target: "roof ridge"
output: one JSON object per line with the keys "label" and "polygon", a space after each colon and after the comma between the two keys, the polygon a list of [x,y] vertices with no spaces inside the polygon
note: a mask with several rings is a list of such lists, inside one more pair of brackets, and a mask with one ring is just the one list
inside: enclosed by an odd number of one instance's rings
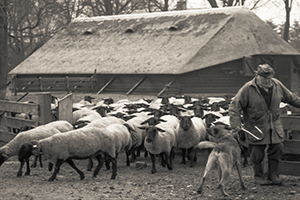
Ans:
{"label": "roof ridge", "polygon": [[221,13],[229,11],[227,10],[237,11],[244,10],[242,11],[249,10],[250,12],[250,9],[244,6],[235,6],[233,7],[216,8],[202,9],[196,9],[169,11],[162,12],[142,13],[125,14],[117,15],[108,15],[104,16],[88,17],[80,17],[76,18],[71,22],[80,22],[97,21],[106,20],[125,19],[123,18],[130,19],[139,18],[143,17],[147,18],[158,17],[164,17],[170,15],[170,16],[175,15],[185,15],[189,14],[191,15],[195,14],[196,15],[202,13]]}

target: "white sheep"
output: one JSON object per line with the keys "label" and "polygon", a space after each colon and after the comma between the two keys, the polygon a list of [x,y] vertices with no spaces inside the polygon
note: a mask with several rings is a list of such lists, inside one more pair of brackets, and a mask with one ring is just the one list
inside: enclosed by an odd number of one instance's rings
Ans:
{"label": "white sheep", "polygon": [[[80,119],[85,120],[81,118],[86,117],[85,121],[86,120],[91,120],[91,121],[95,118],[101,118],[101,115],[97,112],[95,110],[85,109],[79,109],[81,110],[77,110],[73,112],[73,116],[72,125],[76,125],[74,124]],[[88,116],[90,117],[87,117]]]}
{"label": "white sheep", "polygon": [[111,179],[115,179],[116,175],[117,167],[117,163],[116,158],[118,151],[122,148],[118,145],[120,144],[119,137],[116,137],[114,133],[105,128],[100,128],[92,126],[87,126],[82,128],[73,130],[68,132],[56,134],[50,137],[37,141],[32,141],[33,149],[32,153],[35,155],[42,154],[47,158],[53,163],[55,164],[55,169],[52,175],[49,179],[49,181],[55,180],[56,176],[60,169],[60,166],[65,162],[66,162],[79,173],[81,179],[84,179],[84,173],[76,167],[72,159],[84,159],[92,157],[96,157],[99,163],[94,172],[92,177],[96,177],[100,170],[102,166],[104,161],[102,155],[103,154],[107,157],[112,164],[112,172]]}
{"label": "white sheep", "polygon": [[[133,163],[138,155],[136,155],[135,151],[138,150],[143,147],[143,144],[145,136],[145,131],[139,128],[140,127],[142,122],[146,121],[150,116],[147,114],[141,114],[137,116],[130,119],[125,122],[125,124],[127,124],[136,132],[132,132],[131,134],[132,140],[132,149],[131,153],[132,157],[131,156],[131,160]],[[138,153],[139,155],[139,152]]]}
{"label": "white sheep", "polygon": [[[104,128],[112,124],[123,124],[125,121],[122,119],[112,116],[106,116],[108,117],[103,117],[92,121],[92,122],[87,124],[86,126],[92,126],[100,128]],[[89,171],[93,168],[93,165],[92,156],[89,160],[87,167],[88,172]],[[107,162],[105,162],[107,170],[108,169],[110,169],[109,163]]]}
{"label": "white sheep", "polygon": [[162,160],[163,166],[166,164],[169,170],[172,170],[173,168],[172,164],[172,160],[174,156],[174,149],[176,145],[176,135],[175,130],[171,125],[166,122],[162,122],[154,126],[144,127],[139,127],[146,130],[146,134],[145,138],[144,145],[146,149],[150,154],[152,163],[152,168],[151,173],[156,173],[157,172],[155,164],[155,155],[160,155]]}
{"label": "white sheep", "polygon": [[126,124],[112,124],[105,128],[115,135],[116,154],[116,158],[118,156],[119,152],[124,151],[125,151],[126,157],[126,165],[129,166],[130,166],[129,155],[130,155],[130,151],[132,146],[132,142],[131,133],[135,131],[128,125]]}
{"label": "white sheep", "polygon": [[[33,129],[19,133],[8,143],[2,147],[0,149],[0,166],[10,157],[18,155],[19,151],[21,147],[24,143],[28,143],[33,140],[38,140],[51,136],[56,133],[65,132],[73,129],[73,127],[69,122],[65,121],[55,121],[49,123],[45,125],[41,125]],[[26,175],[30,175],[29,161],[28,159],[20,157],[19,159],[21,163],[17,176],[21,176],[22,174],[22,168],[24,164],[25,160],[27,164],[27,170],[25,174]]]}
{"label": "white sheep", "polygon": [[202,119],[197,117],[189,116],[183,116],[181,117],[180,118],[180,122],[176,128],[177,140],[177,147],[181,148],[182,150],[182,164],[186,164],[185,158],[186,150],[187,148],[188,152],[188,158],[190,161],[190,166],[192,167],[194,166],[194,162],[197,159],[196,152],[193,147],[198,144],[201,140],[202,141],[206,140],[206,127]]}

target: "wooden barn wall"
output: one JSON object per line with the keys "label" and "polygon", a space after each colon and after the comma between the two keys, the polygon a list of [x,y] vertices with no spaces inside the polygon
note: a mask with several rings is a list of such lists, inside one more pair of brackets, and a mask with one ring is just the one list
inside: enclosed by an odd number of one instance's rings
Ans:
{"label": "wooden barn wall", "polygon": [[228,94],[235,94],[244,83],[252,79],[254,77],[246,77],[242,75],[243,67],[243,60],[236,60],[230,62],[211,67],[206,68],[201,70],[199,70],[184,74],[180,76],[180,92],[183,94],[191,93],[210,94],[221,94],[219,95]]}
{"label": "wooden barn wall", "polygon": [[[157,94],[164,88],[166,84],[170,83],[174,78],[174,75],[148,75],[141,75],[133,74],[123,75],[125,74],[119,75],[112,75],[114,74],[106,75],[98,74],[97,76],[97,80],[96,87],[98,91],[105,87],[101,92],[102,93],[120,93],[125,94],[129,92],[131,93],[129,94],[152,94],[156,95]],[[173,90],[176,90],[176,88],[171,88],[167,91],[175,93]],[[134,86],[140,82],[142,79],[143,81],[134,89]],[[106,87],[106,84],[113,80],[110,84],[109,83]]]}
{"label": "wooden barn wall", "polygon": [[265,59],[269,60],[271,64],[272,64],[275,71],[275,78],[276,78],[282,82],[287,88],[296,93],[300,93],[299,71],[300,68],[299,63],[295,62],[296,57],[295,56],[277,55],[256,55],[258,56],[254,56],[258,62],[261,60]]}

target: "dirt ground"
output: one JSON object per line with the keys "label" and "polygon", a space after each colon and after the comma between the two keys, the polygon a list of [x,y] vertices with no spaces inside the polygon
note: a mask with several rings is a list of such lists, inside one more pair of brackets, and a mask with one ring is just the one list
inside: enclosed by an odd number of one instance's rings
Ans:
{"label": "dirt ground", "polygon": [[225,188],[229,194],[229,198],[223,198],[220,192],[217,188],[217,175],[215,170],[211,173],[205,185],[203,194],[197,194],[200,180],[203,174],[208,154],[207,152],[198,152],[198,161],[195,167],[192,168],[187,165],[180,164],[180,154],[176,154],[174,162],[174,167],[172,171],[157,164],[157,174],[151,174],[151,162],[149,157],[138,157],[138,163],[144,163],[147,165],[138,166],[133,162],[128,168],[125,163],[125,155],[121,153],[118,159],[117,176],[115,180],[110,180],[111,170],[107,170],[104,166],[96,178],[92,178],[92,171],[86,171],[87,160],[75,161],[76,165],[85,173],[85,179],[80,180],[79,175],[66,162],[62,165],[61,170],[55,181],[49,182],[51,174],[47,169],[47,161],[44,161],[44,167],[37,166],[31,170],[31,174],[28,176],[17,177],[16,175],[19,167],[19,163],[16,158],[12,158],[1,166],[0,171],[0,183],[1,199],[80,199],[84,200],[97,199],[170,199],[201,199],[205,200],[224,199],[265,199],[275,200],[300,199],[300,188],[299,183],[300,177],[286,176],[280,175],[284,180],[284,186],[258,186],[253,183],[251,166],[242,169],[244,179],[247,189],[243,191],[240,186],[236,170],[234,168]]}
{"label": "dirt ground", "polygon": [[[203,200],[226,199],[234,199],[238,200],[251,199],[278,200],[300,199],[300,177],[279,175],[284,181],[283,186],[259,186],[254,184],[253,177],[252,166],[242,168],[244,181],[247,188],[245,191],[241,189],[237,173],[234,168],[225,188],[229,194],[229,198],[223,198],[220,192],[217,188],[218,180],[216,171],[213,171],[209,176],[205,186],[203,194],[197,194],[197,190],[199,186],[200,180],[203,174],[208,155],[206,151],[198,152],[198,161],[193,169],[187,165],[180,164],[181,157],[180,154],[176,154],[173,164],[173,170],[171,171],[159,165],[157,160],[157,174],[151,174],[151,162],[149,157],[139,156],[137,161],[146,164],[137,167],[136,163],[132,163],[128,168],[125,163],[125,154],[119,154],[116,180],[110,180],[111,170],[106,170],[104,166],[96,178],[92,178],[92,171],[86,171],[87,160],[75,161],[76,165],[85,173],[85,179],[80,180],[78,173],[66,163],[63,164],[57,179],[52,182],[48,181],[52,173],[47,170],[48,161],[44,161],[44,167],[37,166],[31,169],[31,174],[28,176],[17,177],[17,172],[19,167],[19,163],[16,157],[12,157],[0,167],[0,199],[42,199],[46,200],[51,199],[80,199],[84,200],[97,199],[164,199],[199,199]],[[74,98],[76,103],[83,96]],[[97,96],[97,100],[103,98],[102,96]]]}

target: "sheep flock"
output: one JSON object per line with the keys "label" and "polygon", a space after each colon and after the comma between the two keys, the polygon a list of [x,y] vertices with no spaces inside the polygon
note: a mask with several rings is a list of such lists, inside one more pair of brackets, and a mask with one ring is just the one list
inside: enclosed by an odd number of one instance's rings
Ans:
{"label": "sheep flock", "polygon": [[[92,96],[85,96],[83,100],[73,104],[73,122],[59,121],[59,120],[18,133],[15,138],[5,145],[0,148],[0,166],[8,159],[13,156],[18,156],[20,163],[20,168],[16,176],[22,176],[22,168],[25,162],[27,163],[27,170],[25,175],[30,175],[29,162],[29,157],[33,155],[36,157],[41,156],[54,166],[53,175],[47,180],[51,181],[55,180],[62,164],[66,162],[79,174],[80,179],[84,179],[84,172],[77,168],[73,161],[75,159],[81,160],[86,159],[90,160],[86,169],[90,171],[93,167],[93,160],[96,159],[98,163],[94,170],[93,177],[97,176],[104,162],[108,171],[112,164],[112,172],[111,179],[115,179],[117,175],[117,163],[119,153],[126,153],[126,165],[128,166],[136,162],[138,156],[141,156],[141,152],[145,152],[144,156],[150,155],[152,166],[151,173],[157,173],[155,160],[158,159],[163,167],[166,165],[169,170],[173,170],[172,161],[176,155],[177,150],[181,151],[182,160],[181,164],[186,164],[185,155],[190,161],[190,168],[196,164],[197,157],[195,148],[200,141],[210,140],[207,136],[206,129],[217,121],[222,122],[226,125],[228,124],[228,106],[232,97],[217,97],[195,98],[188,96],[165,97],[154,99],[141,99],[134,101],[126,99],[122,99],[115,102],[112,98],[103,99],[98,102],[93,102]],[[55,108],[56,104],[51,106]],[[52,170],[51,166],[48,170]]]}

